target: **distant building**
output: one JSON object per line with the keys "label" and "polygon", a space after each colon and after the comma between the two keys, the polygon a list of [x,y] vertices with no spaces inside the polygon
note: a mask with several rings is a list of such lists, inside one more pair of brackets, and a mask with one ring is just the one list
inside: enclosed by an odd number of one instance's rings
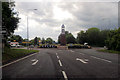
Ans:
{"label": "distant building", "polygon": [[66,39],[65,32],[65,28],[64,23],[61,27],[61,33],[59,37],[60,41],[61,46],[62,45],[66,45]]}

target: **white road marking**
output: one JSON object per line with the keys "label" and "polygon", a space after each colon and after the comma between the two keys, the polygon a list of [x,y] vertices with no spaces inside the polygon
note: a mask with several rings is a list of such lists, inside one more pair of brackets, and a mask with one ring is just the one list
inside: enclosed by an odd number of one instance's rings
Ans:
{"label": "white road marking", "polygon": [[86,54],[80,53],[78,54],[84,55]]}
{"label": "white road marking", "polygon": [[9,63],[2,66],[0,66],[0,68],[5,67],[12,64],[22,60],[34,55],[38,53],[34,53],[32,54],[19,59]]}
{"label": "white road marking", "polygon": [[84,61],[84,60],[77,58],[75,59],[80,61],[82,61],[80,62],[87,64],[85,63],[89,63]]}
{"label": "white road marking", "polygon": [[58,55],[58,53],[55,54]]}
{"label": "white road marking", "polygon": [[96,59],[102,60],[110,63],[113,62],[105,59],[104,59],[93,56],[90,56]]}
{"label": "white road marking", "polygon": [[30,60],[32,61],[36,61],[38,59],[32,59],[34,60]]}
{"label": "white road marking", "polygon": [[33,64],[32,62],[32,65],[36,65],[38,61],[37,59]]}
{"label": "white road marking", "polygon": [[62,64],[60,60],[58,60],[60,66],[62,66]]}
{"label": "white road marking", "polygon": [[90,61],[88,59],[84,59],[86,61]]}
{"label": "white road marking", "polygon": [[69,51],[73,52],[75,51],[71,50]]}
{"label": "white road marking", "polygon": [[59,59],[59,56],[56,57]]}
{"label": "white road marking", "polygon": [[63,77],[64,75],[65,80],[68,80],[67,76],[65,72],[66,71],[62,71]]}

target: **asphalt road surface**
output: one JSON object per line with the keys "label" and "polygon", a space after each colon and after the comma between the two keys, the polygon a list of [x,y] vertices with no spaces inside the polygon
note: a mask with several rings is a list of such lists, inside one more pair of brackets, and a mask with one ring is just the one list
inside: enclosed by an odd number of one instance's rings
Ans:
{"label": "asphalt road surface", "polygon": [[2,66],[2,78],[5,79],[15,79],[15,78],[23,80],[24,79],[28,80],[29,79],[33,80],[34,79],[42,80],[45,79],[49,79],[54,80],[52,79],[59,80],[97,80],[117,80],[119,76],[118,73],[119,73],[118,68],[120,65],[120,64],[118,61],[118,54],[105,53],[101,52],[97,52],[96,49],[71,49],[67,50],[49,49],[39,49],[38,47],[39,52],[25,57],[18,60]]}

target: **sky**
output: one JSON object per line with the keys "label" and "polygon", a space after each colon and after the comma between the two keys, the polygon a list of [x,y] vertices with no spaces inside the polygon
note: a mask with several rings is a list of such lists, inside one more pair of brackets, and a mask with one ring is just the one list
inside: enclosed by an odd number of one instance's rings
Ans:
{"label": "sky", "polygon": [[[61,27],[63,23],[65,26],[65,30],[70,32],[76,37],[78,32],[82,31],[80,30],[86,31],[88,28],[95,27],[99,28],[100,30],[107,29],[113,29],[118,28],[118,5],[117,0],[106,0],[99,2],[98,0],[94,0],[90,2],[90,0],[85,2],[81,1],[65,1],[61,0],[57,1],[35,1],[27,2],[29,1],[24,2],[15,0],[16,1],[15,4],[16,5],[14,10],[19,12],[20,22],[18,25],[18,28],[16,29],[14,34],[22,36],[23,38],[27,38],[27,16],[28,18],[29,35],[29,39],[34,39],[36,36],[42,38],[44,37],[45,39],[49,37],[53,38],[53,40],[57,41],[58,37],[61,32]],[[38,10],[33,10],[36,9]]]}

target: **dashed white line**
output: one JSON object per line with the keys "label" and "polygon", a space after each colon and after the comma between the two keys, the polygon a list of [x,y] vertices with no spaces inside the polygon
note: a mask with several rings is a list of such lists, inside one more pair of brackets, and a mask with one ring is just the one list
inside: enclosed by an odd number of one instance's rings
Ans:
{"label": "dashed white line", "polygon": [[58,55],[58,53],[55,54]]}
{"label": "dashed white line", "polygon": [[75,59],[78,60],[85,64],[89,62],[85,62],[84,60],[77,58]]}
{"label": "dashed white line", "polygon": [[78,54],[84,55],[86,54],[80,53]]}
{"label": "dashed white line", "polygon": [[71,50],[69,51],[73,52],[75,51]]}
{"label": "dashed white line", "polygon": [[60,60],[58,60],[60,66],[62,66],[62,64]]}
{"label": "dashed white line", "polygon": [[59,59],[59,56],[56,57]]}
{"label": "dashed white line", "polygon": [[5,67],[12,64],[24,59],[25,59],[38,53],[34,53],[34,54],[29,55],[19,59],[9,63],[2,66],[0,66],[0,68]]}
{"label": "dashed white line", "polygon": [[33,64],[32,62],[32,65],[36,65],[38,61],[37,59]]}
{"label": "dashed white line", "polygon": [[113,62],[105,59],[104,59],[93,56],[90,56],[93,58],[105,61],[110,63]]}
{"label": "dashed white line", "polygon": [[65,72],[66,71],[62,71],[62,75],[63,74],[65,80],[68,80],[67,76]]}

